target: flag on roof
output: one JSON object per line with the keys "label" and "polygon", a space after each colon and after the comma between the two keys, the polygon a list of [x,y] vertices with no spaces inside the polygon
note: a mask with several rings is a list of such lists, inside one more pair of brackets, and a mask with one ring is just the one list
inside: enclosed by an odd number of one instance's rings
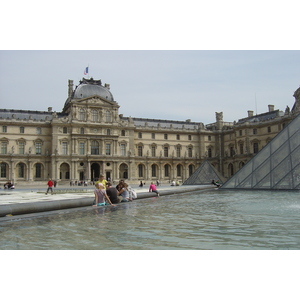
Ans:
{"label": "flag on roof", "polygon": [[87,75],[88,73],[88,67],[86,67],[84,71],[84,75]]}

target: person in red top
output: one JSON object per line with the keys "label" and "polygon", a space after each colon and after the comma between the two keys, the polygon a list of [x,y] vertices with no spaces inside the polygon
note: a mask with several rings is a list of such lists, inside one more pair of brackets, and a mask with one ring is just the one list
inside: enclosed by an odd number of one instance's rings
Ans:
{"label": "person in red top", "polygon": [[48,186],[46,194],[46,196],[51,189],[51,193],[53,196],[53,186],[54,184],[52,180],[50,178],[47,184]]}
{"label": "person in red top", "polygon": [[157,194],[157,196],[159,196],[159,192],[158,192],[155,184],[153,183],[155,182],[151,182],[149,189],[149,192],[153,192]]}

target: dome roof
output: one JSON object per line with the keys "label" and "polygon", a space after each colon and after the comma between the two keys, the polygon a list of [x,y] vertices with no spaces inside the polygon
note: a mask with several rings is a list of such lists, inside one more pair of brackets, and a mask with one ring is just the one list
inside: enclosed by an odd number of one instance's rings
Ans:
{"label": "dome roof", "polygon": [[114,101],[113,96],[109,90],[105,87],[101,85],[85,84],[81,84],[75,89],[73,99],[81,99],[94,96],[98,96],[106,100],[113,101]]}
{"label": "dome roof", "polygon": [[83,78],[73,92],[71,98],[70,95],[65,104],[65,105],[69,103],[72,99],[82,99],[90,97],[97,96],[101,97],[103,99],[110,101],[114,101],[113,95],[112,94],[109,89],[109,84],[105,84],[105,86],[102,86],[101,80],[87,79]]}

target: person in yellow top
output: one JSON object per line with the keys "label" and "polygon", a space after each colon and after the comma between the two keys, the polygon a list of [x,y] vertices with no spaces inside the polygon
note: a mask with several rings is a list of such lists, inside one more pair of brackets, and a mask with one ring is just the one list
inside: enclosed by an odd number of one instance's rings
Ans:
{"label": "person in yellow top", "polygon": [[105,191],[106,190],[107,180],[105,180],[103,175],[100,175],[99,179],[95,184],[96,187],[98,183],[101,183],[104,187]]}

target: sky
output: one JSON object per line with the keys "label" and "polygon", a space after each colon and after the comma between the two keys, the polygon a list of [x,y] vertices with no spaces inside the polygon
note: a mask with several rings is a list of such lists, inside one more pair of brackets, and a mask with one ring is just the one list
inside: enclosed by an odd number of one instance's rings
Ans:
{"label": "sky", "polygon": [[[232,122],[247,116],[247,111],[252,110],[257,114],[267,112],[269,103],[275,105],[275,109],[285,110],[287,105],[292,108],[294,101],[293,94],[300,84],[300,51],[239,50],[103,50],[1,50],[0,55],[0,108],[13,109],[47,111],[48,107],[52,107],[54,111],[61,112],[68,95],[68,79],[74,80],[74,86],[78,85],[80,80],[84,77],[91,77],[102,80],[102,84],[109,83],[112,94],[120,106],[119,113],[125,116],[183,121],[189,119],[196,122],[211,123],[215,121],[215,112],[223,112],[224,121]],[[84,69],[89,66],[89,74],[84,76]]]}

